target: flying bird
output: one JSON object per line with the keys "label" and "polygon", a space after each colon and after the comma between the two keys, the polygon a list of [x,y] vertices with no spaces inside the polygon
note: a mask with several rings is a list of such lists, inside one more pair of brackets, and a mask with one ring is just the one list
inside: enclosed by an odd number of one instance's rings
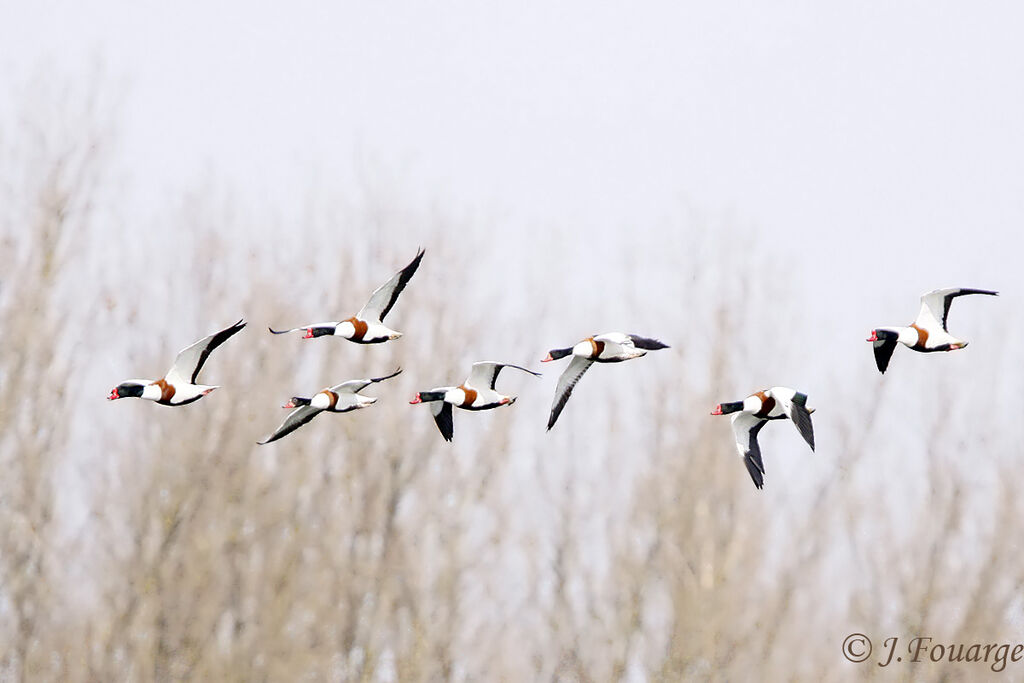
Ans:
{"label": "flying bird", "polygon": [[268,328],[272,334],[284,334],[296,331],[305,331],[304,339],[331,335],[343,337],[357,343],[366,344],[382,343],[399,338],[403,334],[384,326],[383,321],[416,271],[425,252],[421,248],[413,260],[384,284],[374,291],[369,300],[356,315],[340,322],[331,322],[319,323],[283,330]]}
{"label": "flying bird", "polygon": [[897,344],[901,343],[914,351],[923,352],[951,351],[964,348],[969,343],[952,336],[947,329],[947,320],[950,307],[955,298],[966,295],[977,294],[996,296],[998,292],[986,290],[965,288],[949,288],[933,290],[921,296],[921,306],[915,321],[908,327],[888,327],[873,329],[866,341],[872,342],[876,364],[880,372],[884,374]]}
{"label": "flying bird", "polygon": [[172,366],[160,380],[146,380],[138,379],[126,380],[111,390],[108,400],[132,397],[155,401],[161,405],[178,406],[196,401],[219,387],[215,386],[196,384],[197,377],[212,351],[242,329],[247,324],[240,320],[233,325],[198,341],[179,352]]}
{"label": "flying bird", "polygon": [[470,375],[462,385],[451,387],[441,387],[417,393],[409,404],[428,402],[437,425],[444,439],[450,442],[453,437],[453,427],[452,406],[475,411],[492,409],[505,405],[512,405],[517,398],[501,394],[495,390],[496,379],[503,368],[510,367],[539,377],[540,374],[516,365],[489,361],[481,361],[473,364]]}
{"label": "flying bird", "polygon": [[654,339],[620,333],[607,333],[586,338],[572,347],[552,350],[541,362],[555,361],[569,355],[573,356],[571,361],[558,380],[547,427],[549,431],[557,420],[578,381],[594,362],[603,363],[617,363],[646,355],[647,351],[668,348],[666,344]]}
{"label": "flying bird", "polygon": [[732,424],[737,449],[757,489],[762,489],[765,470],[757,437],[758,433],[767,421],[790,418],[813,452],[815,448],[813,430],[810,416],[815,409],[806,407],[807,395],[786,387],[774,387],[752,394],[742,401],[719,404],[710,414],[715,415],[723,415],[733,413]]}
{"label": "flying bird", "polygon": [[258,444],[263,445],[273,442],[289,434],[312,420],[315,416],[324,411],[339,413],[343,413],[368,407],[376,402],[378,398],[362,396],[359,392],[371,385],[397,376],[402,371],[400,367],[390,375],[374,378],[351,380],[322,390],[310,398],[293,397],[282,408],[294,409],[270,437]]}

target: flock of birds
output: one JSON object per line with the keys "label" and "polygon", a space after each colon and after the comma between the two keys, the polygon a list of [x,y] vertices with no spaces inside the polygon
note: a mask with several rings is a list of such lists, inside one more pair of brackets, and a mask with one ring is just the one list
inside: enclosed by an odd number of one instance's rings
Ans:
{"label": "flock of birds", "polygon": [[[711,415],[731,414],[737,450],[758,490],[763,487],[765,470],[757,440],[758,431],[770,420],[790,419],[813,452],[814,434],[806,394],[781,386],[755,392],[741,401],[722,403],[715,407]],[[946,321],[953,299],[970,294],[997,295],[994,291],[964,288],[937,289],[922,295],[920,311],[912,324],[904,327],[881,327],[873,330],[867,341],[872,342],[877,368],[884,374],[898,342],[917,352],[953,351],[964,348],[968,343],[949,334]],[[241,319],[233,325],[196,342],[179,352],[169,371],[159,380],[130,379],[111,390],[108,400],[132,397],[145,399],[169,406],[181,406],[198,400],[219,387],[196,383],[199,373],[211,353],[246,325]],[[559,378],[546,429],[552,429],[580,378],[595,363],[616,363],[642,357],[649,351],[669,348],[662,341],[637,335],[614,332],[590,336],[573,346],[551,350],[542,363],[573,357]],[[459,385],[440,387],[416,393],[410,404],[428,403],[444,440],[453,440],[453,407],[472,411],[487,410],[514,404],[516,397],[501,394],[494,386],[502,369],[511,368],[539,377],[534,371],[508,363],[482,361],[474,363],[467,379]],[[413,260],[374,292],[358,314],[342,321],[319,323],[283,330],[269,329],[272,334],[303,332],[305,339],[324,336],[339,336],[359,344],[377,344],[397,339],[403,335],[382,323],[419,266],[425,252],[421,248]],[[351,380],[321,390],[312,397],[293,397],[282,407],[293,410],[275,431],[260,445],[271,443],[295,431],[322,412],[342,413],[368,407],[378,400],[359,393],[371,385],[391,379],[401,373],[401,369],[381,377]]]}

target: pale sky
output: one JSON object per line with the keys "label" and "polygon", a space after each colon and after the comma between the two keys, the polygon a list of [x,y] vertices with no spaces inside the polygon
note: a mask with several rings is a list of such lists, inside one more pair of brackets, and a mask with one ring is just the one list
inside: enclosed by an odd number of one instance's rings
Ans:
{"label": "pale sky", "polygon": [[[6,2],[0,26],[0,83],[23,83],[41,64],[83,74],[99,61],[114,82],[126,84],[122,161],[131,170],[139,196],[181,186],[205,170],[223,173],[237,188],[289,198],[316,172],[352,177],[363,163],[395,175],[407,192],[420,192],[446,206],[482,208],[521,223],[565,229],[620,229],[677,212],[682,200],[710,211],[728,210],[776,240],[785,252],[824,253],[839,242],[917,292],[975,274],[1024,222],[1024,70],[1019,49],[1024,12],[1017,3],[753,3],[530,3],[429,3],[247,3]],[[915,260],[919,278],[891,272]],[[926,232],[936,235],[927,246],[917,241]]]}

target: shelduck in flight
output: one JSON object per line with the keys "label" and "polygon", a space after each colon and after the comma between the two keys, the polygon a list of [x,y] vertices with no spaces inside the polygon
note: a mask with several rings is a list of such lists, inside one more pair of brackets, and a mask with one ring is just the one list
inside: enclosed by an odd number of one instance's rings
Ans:
{"label": "shelduck in flight", "polygon": [[378,400],[376,397],[366,397],[358,393],[373,383],[381,382],[394,377],[401,373],[401,367],[392,374],[375,378],[351,380],[322,390],[310,398],[294,397],[282,407],[293,410],[270,437],[258,444],[263,445],[273,442],[289,434],[312,420],[315,416],[324,411],[339,413],[343,413],[358,409],[367,408]]}
{"label": "shelduck in flight", "polygon": [[572,347],[552,350],[541,362],[555,361],[569,355],[574,356],[558,380],[547,427],[549,431],[557,420],[578,381],[594,362],[603,363],[617,363],[646,355],[647,351],[668,348],[666,344],[654,339],[620,333],[607,333],[586,338]]}
{"label": "shelduck in flight", "polygon": [[425,251],[420,249],[414,259],[404,268],[395,274],[391,279],[374,291],[369,300],[356,315],[340,322],[319,323],[285,330],[276,330],[269,328],[272,334],[283,334],[295,331],[305,331],[304,339],[330,335],[340,336],[357,343],[366,344],[382,343],[399,338],[403,334],[385,326],[382,322],[417,269]]}
{"label": "shelduck in flight", "polygon": [[434,419],[444,439],[450,442],[453,437],[453,427],[452,406],[474,411],[486,410],[513,404],[517,398],[501,394],[495,390],[496,379],[503,368],[510,367],[539,377],[540,374],[516,365],[487,361],[473,363],[470,375],[462,385],[451,387],[441,387],[417,393],[409,404],[429,402]]}
{"label": "shelduck in flight", "polygon": [[968,342],[953,337],[947,330],[947,318],[953,299],[963,295],[979,294],[996,296],[998,292],[986,290],[965,288],[948,288],[934,290],[921,296],[921,306],[915,321],[908,327],[887,327],[874,329],[866,341],[872,342],[876,363],[880,372],[884,374],[898,342],[915,351],[922,352],[952,351],[967,347]]}
{"label": "shelduck in flight", "polygon": [[240,319],[236,324],[200,340],[179,352],[173,364],[164,377],[158,380],[142,380],[138,379],[126,380],[111,390],[108,400],[132,397],[155,401],[161,405],[178,406],[193,402],[212,392],[217,386],[196,384],[196,378],[212,351],[246,326]]}
{"label": "shelduck in flight", "polygon": [[732,423],[737,450],[743,460],[755,486],[760,490],[763,486],[763,476],[765,471],[756,435],[768,420],[791,419],[813,452],[814,450],[814,436],[810,415],[815,411],[806,407],[807,395],[786,387],[774,387],[754,393],[742,401],[720,404],[712,411],[711,415],[723,415],[733,413]]}

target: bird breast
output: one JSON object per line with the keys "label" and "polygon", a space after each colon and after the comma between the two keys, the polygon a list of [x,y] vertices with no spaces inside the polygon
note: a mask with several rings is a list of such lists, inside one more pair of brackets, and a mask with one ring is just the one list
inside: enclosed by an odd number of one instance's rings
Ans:
{"label": "bird breast", "polygon": [[311,407],[324,410],[330,407],[332,402],[331,397],[327,392],[321,391],[316,394],[312,399],[310,403]]}

